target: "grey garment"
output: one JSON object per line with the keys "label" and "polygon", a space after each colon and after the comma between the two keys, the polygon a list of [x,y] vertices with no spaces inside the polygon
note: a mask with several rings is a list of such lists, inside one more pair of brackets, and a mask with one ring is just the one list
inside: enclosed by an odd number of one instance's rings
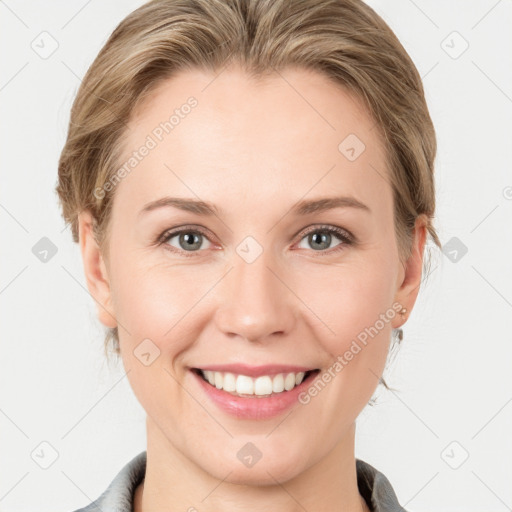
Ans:
{"label": "grey garment", "polygon": [[[108,487],[97,499],[84,508],[78,509],[73,512],[133,512],[133,499],[135,490],[144,478],[145,474],[147,452],[143,451],[136,456],[122,468]],[[392,487],[388,479],[371,465],[359,459],[356,459],[357,478],[359,491],[367,503],[372,512],[407,512],[399,503]]]}

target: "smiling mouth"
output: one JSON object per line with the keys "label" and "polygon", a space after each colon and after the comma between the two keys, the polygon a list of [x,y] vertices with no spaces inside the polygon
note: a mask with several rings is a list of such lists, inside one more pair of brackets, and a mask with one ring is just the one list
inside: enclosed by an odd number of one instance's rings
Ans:
{"label": "smiling mouth", "polygon": [[206,382],[213,387],[226,392],[234,396],[258,398],[268,397],[285,393],[293,389],[314,378],[321,371],[318,369],[311,370],[304,372],[293,372],[281,373],[273,375],[265,375],[254,378],[245,375],[226,372],[221,372],[204,370],[197,368],[191,368],[192,371]]}

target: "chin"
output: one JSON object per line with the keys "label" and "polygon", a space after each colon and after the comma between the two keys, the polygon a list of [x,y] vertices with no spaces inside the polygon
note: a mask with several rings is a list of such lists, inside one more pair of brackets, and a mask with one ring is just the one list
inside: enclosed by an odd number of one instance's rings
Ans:
{"label": "chin", "polygon": [[297,468],[291,469],[289,464],[285,469],[281,464],[264,464],[262,459],[257,465],[251,468],[233,468],[227,478],[226,475],[213,475],[217,478],[226,482],[237,485],[264,486],[272,486],[276,485],[276,481],[280,483],[284,483],[295,477],[298,473]]}
{"label": "chin", "polygon": [[203,469],[219,480],[239,485],[254,485],[258,486],[275,485],[277,481],[281,483],[290,480],[303,471],[304,454],[301,450],[294,456],[289,446],[283,450],[272,450],[271,446],[263,450],[268,454],[262,453],[260,457],[254,452],[255,457],[251,460],[245,457],[245,453],[250,453],[251,449],[237,449],[233,456],[232,452],[226,453],[222,460],[219,459],[219,453],[212,453],[208,464],[204,464],[204,459],[200,462]]}

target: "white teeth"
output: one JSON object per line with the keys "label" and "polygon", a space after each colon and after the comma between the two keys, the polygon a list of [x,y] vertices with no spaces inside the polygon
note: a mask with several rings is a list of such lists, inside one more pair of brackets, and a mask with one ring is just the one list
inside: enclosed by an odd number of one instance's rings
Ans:
{"label": "white teeth", "polygon": [[288,373],[284,381],[284,386],[287,391],[292,390],[295,385],[295,374],[293,373]]}
{"label": "white teeth", "polygon": [[236,377],[234,374],[230,373],[225,373],[224,376],[223,382],[223,386],[222,386],[225,391],[231,392],[235,392],[236,390]]}
{"label": "white teeth", "polygon": [[223,379],[222,374],[220,374],[216,372],[214,372],[214,377],[215,387],[219,388],[217,389],[222,389],[223,387]]}
{"label": "white teeth", "polygon": [[204,371],[205,376],[209,382],[210,384],[215,385],[215,381],[214,372],[210,371]]}
{"label": "white teeth", "polygon": [[[253,379],[247,376],[243,375],[238,375],[236,382],[236,392],[239,394],[254,394],[254,383]],[[218,375],[222,378],[222,373],[218,372],[214,372]]]}
{"label": "white teeth", "polygon": [[272,385],[272,389],[274,393],[278,393],[284,391],[284,379],[283,374],[278,374],[273,378]]}
{"label": "white teeth", "polygon": [[268,395],[272,393],[272,379],[268,376],[261,376],[255,379],[254,386],[254,394],[259,395]]}
{"label": "white teeth", "polygon": [[201,371],[205,378],[211,385],[228,392],[243,395],[248,395],[267,396],[273,393],[280,393],[285,390],[288,391],[301,384],[305,376],[305,372],[301,372],[295,373],[291,372],[286,374],[281,373],[273,376],[261,376],[254,379],[248,376],[242,375],[237,375],[227,372],[226,373],[206,370]]}

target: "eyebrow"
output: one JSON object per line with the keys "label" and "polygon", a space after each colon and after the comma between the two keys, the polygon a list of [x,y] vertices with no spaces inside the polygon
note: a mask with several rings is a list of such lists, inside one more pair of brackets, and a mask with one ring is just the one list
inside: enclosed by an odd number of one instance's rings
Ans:
{"label": "eyebrow", "polygon": [[348,196],[339,196],[337,197],[330,197],[311,200],[303,200],[299,202],[291,209],[291,213],[298,215],[307,215],[313,213],[320,212],[336,208],[353,208],[362,210],[371,213],[370,209],[367,205],[352,197]]}
{"label": "eyebrow", "polygon": [[217,215],[218,211],[215,205],[200,200],[183,198],[169,197],[163,197],[147,204],[143,208],[139,213],[139,216],[147,212],[153,211],[153,210],[166,207],[173,207],[189,212],[204,216]]}
{"label": "eyebrow", "polygon": [[[291,208],[290,213],[296,215],[303,216],[336,208],[353,208],[365,211],[371,213],[370,209],[367,205],[352,197],[346,196],[339,196],[308,200],[303,200],[298,202]],[[204,216],[219,215],[219,209],[213,204],[200,200],[184,198],[168,197],[163,197],[145,205],[139,213],[139,216],[143,214],[160,208],[171,207]]]}

